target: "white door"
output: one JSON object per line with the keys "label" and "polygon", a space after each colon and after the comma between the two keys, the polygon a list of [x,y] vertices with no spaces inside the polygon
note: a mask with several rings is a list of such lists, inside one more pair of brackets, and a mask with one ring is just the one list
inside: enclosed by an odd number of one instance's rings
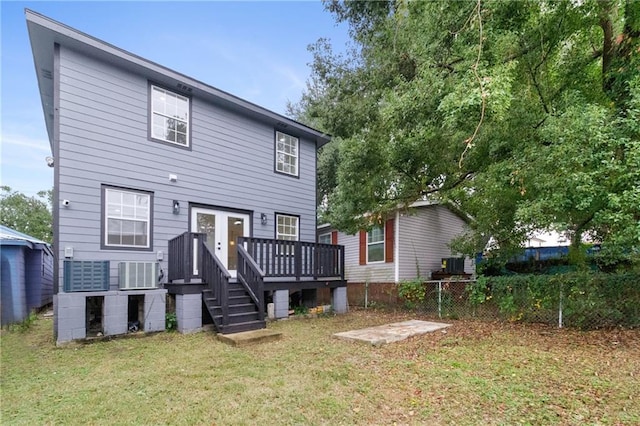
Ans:
{"label": "white door", "polygon": [[[250,228],[250,217],[246,214],[215,210],[203,208],[192,208],[191,213],[191,232],[197,232],[207,234],[206,245],[217,257],[230,273],[232,277],[236,277],[237,261],[237,252],[236,245],[238,237],[248,236]],[[197,246],[194,244],[194,258],[197,258]],[[194,274],[198,274],[197,264],[194,264]]]}

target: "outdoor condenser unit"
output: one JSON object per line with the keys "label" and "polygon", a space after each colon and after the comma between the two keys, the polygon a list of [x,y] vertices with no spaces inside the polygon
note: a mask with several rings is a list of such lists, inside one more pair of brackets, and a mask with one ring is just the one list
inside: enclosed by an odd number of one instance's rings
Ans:
{"label": "outdoor condenser unit", "polygon": [[119,290],[152,289],[158,287],[159,267],[159,263],[155,262],[119,262]]}
{"label": "outdoor condenser unit", "polygon": [[442,269],[444,272],[452,274],[457,273],[464,273],[464,258],[455,258],[442,258]]}

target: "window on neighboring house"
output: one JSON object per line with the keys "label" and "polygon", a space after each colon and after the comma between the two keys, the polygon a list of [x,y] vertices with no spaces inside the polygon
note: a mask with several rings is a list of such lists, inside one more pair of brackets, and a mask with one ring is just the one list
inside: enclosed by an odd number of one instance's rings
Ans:
{"label": "window on neighboring house", "polygon": [[280,132],[276,132],[275,140],[276,152],[276,171],[282,173],[294,176],[298,176],[299,150],[299,142],[298,138]]}
{"label": "window on neighboring house", "polygon": [[186,147],[189,147],[189,135],[190,130],[189,113],[189,98],[152,85],[151,90],[151,137],[158,140],[175,144]]}
{"label": "window on neighboring house", "polygon": [[330,232],[328,233],[320,234],[318,238],[318,242],[322,244],[332,244],[332,233]]}
{"label": "window on neighboring house", "polygon": [[370,230],[367,234],[367,263],[380,262],[385,261],[384,238],[384,228],[380,227],[375,227]]}
{"label": "window on neighboring house", "polygon": [[103,197],[104,213],[103,247],[108,248],[151,249],[152,193],[134,190],[104,187]]}
{"label": "window on neighboring house", "polygon": [[374,263],[383,262],[388,263],[394,261],[394,219],[389,219],[381,226],[373,228],[368,232],[362,229],[359,234],[359,265],[365,265],[369,263]]}

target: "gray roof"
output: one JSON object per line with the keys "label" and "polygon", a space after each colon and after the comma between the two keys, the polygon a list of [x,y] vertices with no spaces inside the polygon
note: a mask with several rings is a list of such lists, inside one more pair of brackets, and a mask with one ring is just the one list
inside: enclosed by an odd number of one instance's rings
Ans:
{"label": "gray roof", "polygon": [[42,246],[50,248],[50,244],[46,242],[36,238],[20,232],[0,224],[0,245],[23,245],[32,248],[35,246]]}
{"label": "gray roof", "polygon": [[169,87],[179,87],[200,98],[273,126],[276,130],[282,130],[293,135],[313,140],[318,148],[330,141],[330,136],[296,121],[247,101],[117,47],[33,11],[25,9],[27,24],[46,124],[51,146],[53,151],[54,83],[54,54],[55,44],[63,45],[95,58],[106,61]]}

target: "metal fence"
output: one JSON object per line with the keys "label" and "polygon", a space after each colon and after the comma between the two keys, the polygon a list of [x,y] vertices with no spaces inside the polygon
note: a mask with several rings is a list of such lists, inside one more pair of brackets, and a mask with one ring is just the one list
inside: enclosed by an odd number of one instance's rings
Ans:
{"label": "metal fence", "polygon": [[[468,318],[543,323],[560,327],[571,327],[590,329],[619,326],[628,327],[640,327],[640,280],[633,277],[610,282],[586,283],[578,279],[571,281],[545,276],[531,276],[526,280],[504,281],[450,280],[424,281],[424,298],[420,303],[410,306],[429,316],[440,319],[459,319]],[[399,303],[407,303],[399,297]]]}

